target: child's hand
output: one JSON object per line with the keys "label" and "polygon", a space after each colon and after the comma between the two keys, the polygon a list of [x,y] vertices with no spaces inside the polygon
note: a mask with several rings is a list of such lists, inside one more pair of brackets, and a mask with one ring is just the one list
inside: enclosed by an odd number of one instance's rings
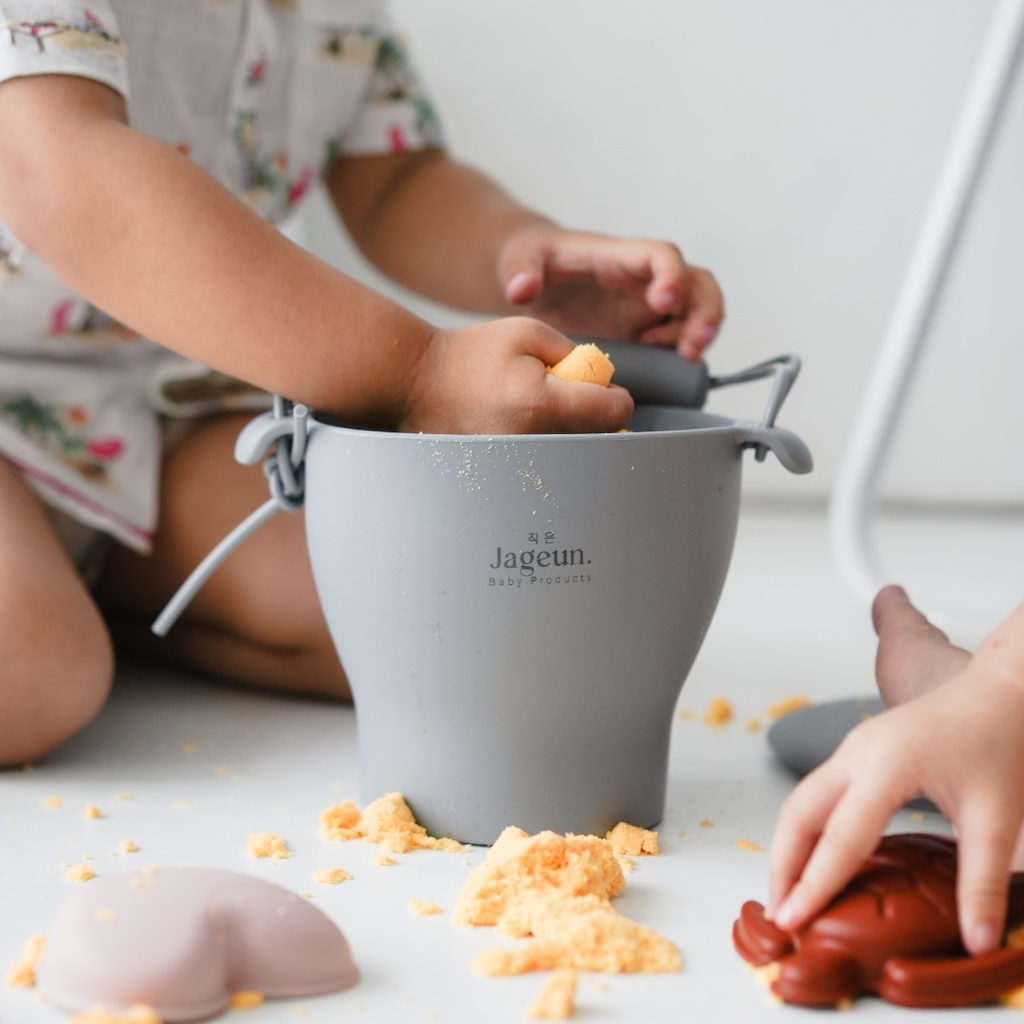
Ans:
{"label": "child's hand", "polygon": [[[807,922],[849,881],[864,859],[872,853],[892,814],[910,799],[925,793],[949,819],[958,837],[959,859],[957,886],[960,927],[966,948],[973,954],[997,947],[1004,923],[1009,870],[1024,822],[1024,673],[1020,672],[1022,608],[951,678],[925,694],[867,720],[850,733],[832,758],[800,783],[781,809],[772,848],[769,913],[780,927],[796,928]],[[927,622],[908,604],[896,613]]]}
{"label": "child's hand", "polygon": [[564,332],[585,336],[628,339],[677,347],[686,358],[696,361],[715,336],[723,316],[723,298],[716,281],[706,269],[687,265],[678,249],[670,243],[639,239],[620,239],[599,235],[567,231],[548,224],[535,224],[516,232],[504,243],[499,260],[499,274],[507,300]]}
{"label": "child's hand", "polygon": [[632,417],[633,401],[622,387],[568,382],[546,371],[574,347],[568,339],[539,321],[521,316],[472,325],[458,331],[437,331],[423,356],[412,370],[405,413],[398,424],[401,430],[452,433],[607,432],[624,428]]}

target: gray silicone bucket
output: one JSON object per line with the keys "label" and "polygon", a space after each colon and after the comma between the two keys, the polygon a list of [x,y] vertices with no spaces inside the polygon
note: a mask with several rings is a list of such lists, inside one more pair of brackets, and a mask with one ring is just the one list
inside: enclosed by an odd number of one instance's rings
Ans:
{"label": "gray silicone bucket", "polygon": [[651,827],[663,816],[673,709],[708,628],[727,574],[737,527],[743,451],[771,451],[794,473],[810,470],[810,456],[799,437],[773,425],[774,407],[758,425],[673,406],[638,405],[630,432],[617,434],[468,436],[391,433],[347,426],[312,415],[304,429],[305,511],[309,548],[320,600],[355,698],[362,800],[399,790],[428,832],[478,844],[492,843],[504,827],[602,834],[620,820]]}

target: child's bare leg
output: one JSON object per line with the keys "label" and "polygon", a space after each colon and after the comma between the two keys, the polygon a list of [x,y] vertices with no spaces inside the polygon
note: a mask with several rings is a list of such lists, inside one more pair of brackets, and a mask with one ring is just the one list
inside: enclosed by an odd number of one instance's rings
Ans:
{"label": "child's bare leg", "polygon": [[44,507],[9,463],[0,457],[0,765],[14,765],[40,757],[80,730],[100,709],[108,695],[113,673],[113,651],[102,617],[54,531]]}
{"label": "child's bare leg", "polygon": [[349,689],[319,607],[307,554],[302,512],[281,512],[246,541],[223,563],[202,589],[165,639],[152,636],[149,625],[188,574],[220,539],[270,496],[261,468],[240,466],[232,457],[235,440],[249,416],[222,416],[204,422],[169,457],[163,471],[160,521],[152,555],[145,557],[120,548],[108,561],[98,591],[118,642],[230,680],[269,688],[348,699]]}
{"label": "child's bare leg", "polygon": [[901,588],[889,586],[880,591],[873,604],[872,615],[879,642],[876,658],[876,677],[882,697],[888,706],[902,703],[935,688],[965,667],[971,656],[969,652],[952,645],[944,633],[928,621],[911,603]]}

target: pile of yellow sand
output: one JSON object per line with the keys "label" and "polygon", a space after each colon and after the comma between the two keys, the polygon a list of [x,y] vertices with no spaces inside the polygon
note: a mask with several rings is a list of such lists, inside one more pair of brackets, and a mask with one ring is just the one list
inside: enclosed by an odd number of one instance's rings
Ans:
{"label": "pile of yellow sand", "polygon": [[474,967],[486,975],[518,974],[526,971],[571,968],[612,973],[679,971],[682,965],[677,949],[669,940],[619,914],[609,902],[626,885],[616,851],[608,840],[594,836],[564,835],[543,831],[531,837],[521,829],[510,827],[503,832],[483,863],[471,872],[455,906],[454,921],[468,925],[493,925],[510,937],[532,937],[533,941],[512,950],[490,949],[479,957]]}

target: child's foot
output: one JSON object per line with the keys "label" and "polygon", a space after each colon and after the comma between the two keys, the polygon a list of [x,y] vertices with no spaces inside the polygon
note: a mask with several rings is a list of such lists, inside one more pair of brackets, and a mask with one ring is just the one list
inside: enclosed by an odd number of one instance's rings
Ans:
{"label": "child's foot", "polygon": [[872,618],[879,642],[876,658],[876,676],[881,696],[888,707],[917,697],[943,683],[965,667],[971,656],[969,652],[951,644],[945,634],[926,619],[911,603],[905,592],[899,586],[887,586],[878,593],[872,608]]}

